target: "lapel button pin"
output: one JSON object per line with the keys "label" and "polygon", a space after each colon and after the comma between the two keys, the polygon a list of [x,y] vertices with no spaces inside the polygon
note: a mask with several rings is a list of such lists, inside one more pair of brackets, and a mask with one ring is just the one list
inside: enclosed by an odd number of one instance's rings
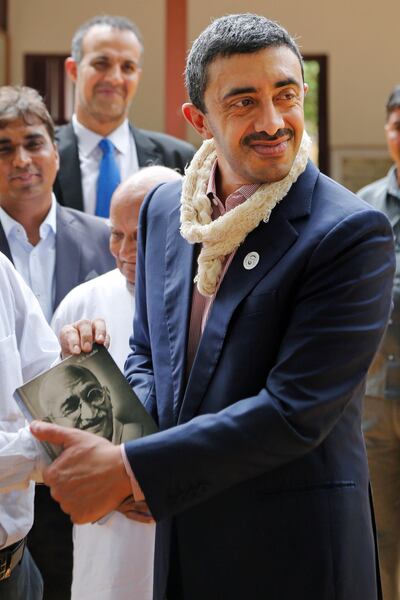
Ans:
{"label": "lapel button pin", "polygon": [[243,261],[243,265],[246,270],[250,270],[256,267],[259,261],[260,257],[258,253],[256,252],[250,252],[250,253],[246,255]]}

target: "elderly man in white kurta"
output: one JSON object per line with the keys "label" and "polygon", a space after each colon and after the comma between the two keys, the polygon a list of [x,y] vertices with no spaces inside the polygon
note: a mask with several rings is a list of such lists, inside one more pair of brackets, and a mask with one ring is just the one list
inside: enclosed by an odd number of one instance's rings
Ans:
{"label": "elderly man in white kurta", "polygon": [[[78,286],[65,297],[53,317],[52,326],[57,334],[65,324],[84,318],[91,319],[99,316],[105,319],[111,340],[109,351],[122,371],[129,348],[129,338],[132,328],[134,308],[134,290],[136,255],[136,233],[140,206],[148,191],[162,182],[182,178],[177,172],[160,165],[145,168],[133,175],[118,187],[112,198],[110,214],[111,227],[110,238],[110,250],[116,259],[117,269]],[[120,512],[114,512],[99,523],[75,526],[73,535],[74,545],[74,558],[72,592],[72,600],[151,600],[153,588],[153,564],[155,524],[141,523],[128,519]]]}

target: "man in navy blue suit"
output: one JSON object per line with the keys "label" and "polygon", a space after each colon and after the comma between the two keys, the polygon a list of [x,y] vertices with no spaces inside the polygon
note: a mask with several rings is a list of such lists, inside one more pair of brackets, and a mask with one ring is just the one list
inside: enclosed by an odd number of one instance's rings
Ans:
{"label": "man in navy blue suit", "polygon": [[161,432],[116,448],[87,434],[39,424],[32,427],[38,437],[65,445],[63,455],[45,472],[45,480],[65,511],[78,523],[98,519],[132,494],[131,517],[145,520],[150,514],[157,522],[154,599],[176,600],[290,600],[374,600],[380,596],[366,456],[361,431],[361,405],[365,376],[386,324],[389,312],[394,265],[392,233],[387,218],[320,173],[309,161],[310,141],[304,130],[303,101],[308,86],[303,82],[302,59],[296,43],[281,26],[261,16],[246,14],[218,18],[195,40],[187,61],[186,80],[190,101],[183,108],[184,115],[205,141],[194,157],[183,184],[163,184],[149,195],[142,208],[139,231],[134,332],[125,375],[159,425]]}

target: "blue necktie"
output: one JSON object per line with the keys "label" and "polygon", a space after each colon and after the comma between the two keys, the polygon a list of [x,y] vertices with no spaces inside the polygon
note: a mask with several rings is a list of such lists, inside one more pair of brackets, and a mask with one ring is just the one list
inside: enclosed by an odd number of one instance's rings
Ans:
{"label": "blue necktie", "polygon": [[109,139],[105,138],[99,142],[99,146],[103,153],[102,159],[100,165],[99,174],[97,182],[97,190],[96,215],[103,217],[109,217],[111,197],[115,189],[121,181],[119,169],[115,156],[113,143]]}

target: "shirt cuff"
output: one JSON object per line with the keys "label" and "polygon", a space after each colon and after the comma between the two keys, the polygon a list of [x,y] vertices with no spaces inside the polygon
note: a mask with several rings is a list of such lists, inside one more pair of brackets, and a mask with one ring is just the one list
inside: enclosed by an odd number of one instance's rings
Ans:
{"label": "shirt cuff", "polygon": [[140,502],[145,501],[145,497],[141,488],[132,470],[131,466],[129,462],[126,454],[125,445],[121,443],[120,448],[122,458],[126,471],[131,483],[133,498],[135,502]]}

